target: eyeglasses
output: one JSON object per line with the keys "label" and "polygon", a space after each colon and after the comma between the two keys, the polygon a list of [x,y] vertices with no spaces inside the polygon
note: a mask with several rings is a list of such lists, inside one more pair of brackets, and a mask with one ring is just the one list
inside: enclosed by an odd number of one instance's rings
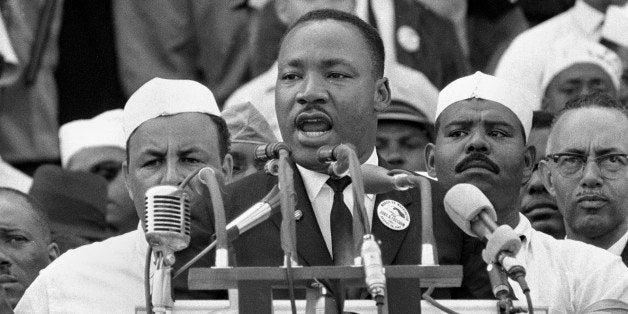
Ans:
{"label": "eyeglasses", "polygon": [[[583,175],[583,171],[590,157],[579,154],[571,153],[559,153],[546,156],[547,159],[557,164],[559,172],[562,176],[570,178],[579,177]],[[628,165],[628,154],[613,153],[590,158],[596,163],[600,170],[602,177],[608,179],[617,179],[626,175],[626,169]]]}

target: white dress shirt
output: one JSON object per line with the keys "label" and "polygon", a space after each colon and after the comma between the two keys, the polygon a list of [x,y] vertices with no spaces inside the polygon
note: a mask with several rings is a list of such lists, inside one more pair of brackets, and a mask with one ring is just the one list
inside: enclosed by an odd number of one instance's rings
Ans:
{"label": "white dress shirt", "polygon": [[[334,191],[326,183],[330,176],[307,169],[297,164],[297,167],[301,175],[308,197],[310,201],[320,229],[331,257],[333,257],[332,251],[331,228],[330,221],[331,209],[333,202]],[[375,202],[375,194],[366,194],[364,199],[369,225],[372,225],[372,218]],[[353,206],[354,204],[352,192],[352,183],[347,186],[343,192],[344,201],[353,215]],[[378,158],[375,149],[374,149],[368,160],[363,164],[378,165]]]}
{"label": "white dress shirt", "polygon": [[[600,304],[602,300],[619,300],[628,303],[628,270],[619,257],[597,247],[577,241],[567,240],[557,240],[550,236],[533,229],[528,219],[520,213],[520,222],[515,229],[516,234],[525,236],[522,248],[515,258],[526,268],[526,280],[530,288],[533,303],[549,305],[549,313],[584,313]],[[520,300],[525,300],[525,296],[517,283],[509,280],[516,297]]]}
{"label": "white dress shirt", "polygon": [[137,230],[96,243],[69,250],[43,270],[27,290],[15,309],[15,313],[134,313],[136,306],[145,306],[144,285],[144,272],[145,256],[149,248],[143,232],[138,226]]}
{"label": "white dress shirt", "polygon": [[597,42],[601,37],[601,28],[604,18],[604,14],[591,7],[581,0],[577,0],[574,6],[568,10],[518,35],[509,46],[501,58],[495,72],[496,76],[518,83],[536,96],[538,100],[533,109],[539,109],[544,93],[541,89],[542,77],[546,62],[550,60],[553,43],[560,38],[570,35],[577,35]]}
{"label": "white dress shirt", "polygon": [[626,232],[621,238],[610,247],[607,250],[613,254],[620,256],[621,256],[622,253],[628,242],[628,232]]}

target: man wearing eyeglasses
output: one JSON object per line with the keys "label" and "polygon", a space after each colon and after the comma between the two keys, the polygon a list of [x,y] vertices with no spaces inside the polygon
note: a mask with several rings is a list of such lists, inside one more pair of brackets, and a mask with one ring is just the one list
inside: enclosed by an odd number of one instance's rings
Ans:
{"label": "man wearing eyeglasses", "polygon": [[540,165],[544,183],[550,193],[556,197],[558,207],[564,218],[567,238],[577,240],[600,247],[622,257],[624,264],[628,265],[628,250],[626,246],[628,239],[628,146],[628,110],[615,99],[605,94],[594,94],[577,98],[567,103],[555,121],[548,140],[546,158]]}

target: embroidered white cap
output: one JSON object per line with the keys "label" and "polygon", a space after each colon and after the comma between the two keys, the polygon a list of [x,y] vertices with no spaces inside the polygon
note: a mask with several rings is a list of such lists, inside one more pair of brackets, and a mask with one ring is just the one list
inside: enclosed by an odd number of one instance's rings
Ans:
{"label": "embroidered white cap", "polygon": [[533,111],[531,106],[535,103],[535,98],[533,94],[524,90],[523,88],[505,80],[491,75],[488,75],[478,71],[475,74],[460,78],[450,83],[440,92],[435,117],[436,121],[441,113],[449,106],[460,101],[470,99],[481,99],[493,101],[503,105],[515,114],[521,123],[524,130],[526,139],[528,139],[532,124]]}
{"label": "embroidered white cap", "polygon": [[[389,84],[391,92],[391,99],[394,101],[399,101],[409,105],[423,114],[427,118],[428,122],[433,123],[435,119],[433,114],[435,110],[438,99],[438,91],[424,74],[411,68],[398,63],[394,63],[387,68],[385,74],[389,79]],[[390,111],[385,109],[380,115]]]}
{"label": "embroidered white cap", "polygon": [[125,138],[122,126],[123,116],[123,109],[114,109],[102,113],[90,119],[84,119],[72,121],[60,126],[59,133],[60,151],[62,164],[63,168],[67,167],[69,161],[76,153],[85,148],[103,146],[111,146],[125,148]]}
{"label": "embroidered white cap", "polygon": [[195,81],[189,80],[174,80],[158,78],[153,78],[142,86],[130,97],[125,106],[124,111],[124,125],[125,141],[128,140],[132,133],[143,123],[156,117],[173,115],[181,113],[195,112],[208,114],[217,116],[221,116],[217,103],[211,91],[205,86]]}
{"label": "embroidered white cap", "polygon": [[597,42],[578,36],[567,36],[560,39],[553,45],[552,52],[552,56],[547,62],[543,71],[540,94],[544,95],[548,86],[554,77],[564,70],[576,64],[587,63],[596,65],[603,69],[610,77],[614,86],[616,91],[619,91],[622,71],[622,64],[620,58],[612,50]]}

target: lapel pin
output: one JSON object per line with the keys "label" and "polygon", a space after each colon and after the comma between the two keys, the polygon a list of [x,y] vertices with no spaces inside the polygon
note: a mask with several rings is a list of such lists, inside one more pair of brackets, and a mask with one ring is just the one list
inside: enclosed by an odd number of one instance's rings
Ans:
{"label": "lapel pin", "polygon": [[302,218],[303,214],[303,212],[302,211],[297,209],[296,211],[295,209],[294,216],[295,220],[298,221]]}
{"label": "lapel pin", "polygon": [[406,229],[410,223],[410,216],[408,210],[400,203],[396,201],[392,200],[385,200],[378,204],[377,210],[377,214],[380,221],[387,227],[393,230],[397,230],[398,231]]}

